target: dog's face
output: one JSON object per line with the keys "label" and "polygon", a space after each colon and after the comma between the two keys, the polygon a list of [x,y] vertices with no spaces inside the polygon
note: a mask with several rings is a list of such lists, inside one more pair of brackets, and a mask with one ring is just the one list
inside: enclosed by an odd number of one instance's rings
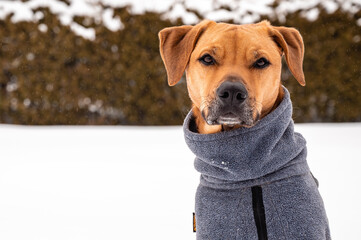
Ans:
{"label": "dog's face", "polygon": [[281,61],[282,51],[265,30],[265,25],[240,25],[216,24],[203,33],[199,39],[191,55],[186,72],[187,76],[187,84],[190,97],[195,106],[199,108],[206,122],[211,125],[216,124],[252,126],[259,118],[263,112],[271,109],[278,95],[279,82],[281,71]]}
{"label": "dog's face", "polygon": [[[205,21],[195,26],[184,26],[165,29],[160,32],[161,46],[161,52],[167,70],[169,84],[173,85],[180,80],[182,73],[186,71],[187,84],[189,95],[193,103],[195,115],[199,111],[197,123],[199,129],[205,133],[215,132],[220,130],[219,126],[239,126],[251,127],[262,117],[269,113],[283,96],[280,82],[282,54],[286,53],[286,59],[290,69],[301,85],[305,84],[302,70],[303,48],[302,38],[296,29],[288,28],[279,28],[273,27],[267,22],[262,22],[258,24],[236,25]],[[210,126],[218,126],[212,129]],[[203,124],[208,126],[199,127]]]}

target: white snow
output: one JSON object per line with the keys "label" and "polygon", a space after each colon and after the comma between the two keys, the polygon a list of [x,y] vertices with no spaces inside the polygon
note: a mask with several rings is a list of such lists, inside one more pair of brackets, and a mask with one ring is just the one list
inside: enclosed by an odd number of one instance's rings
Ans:
{"label": "white snow", "polygon": [[[195,235],[192,231],[192,213],[194,209],[194,196],[199,180],[199,175],[193,168],[193,155],[185,144],[181,127],[90,127],[35,127],[0,125],[0,238],[5,240],[72,239],[80,240],[117,239],[137,240],[141,239],[174,240],[195,239]],[[359,190],[361,162],[361,124],[298,124],[295,129],[302,133],[308,141],[308,161],[313,173],[320,182],[320,191],[324,200],[334,240],[357,239],[361,234],[359,218],[361,211],[361,194]]]}
{"label": "white snow", "polygon": [[76,34],[81,36],[87,39],[91,40],[95,40],[95,29],[91,28],[86,28],[83,26],[75,22],[71,22],[73,23],[70,23],[70,27],[72,31],[76,33]]}
{"label": "white snow", "polygon": [[[182,0],[80,0],[70,0],[70,6],[59,0],[31,0],[24,2],[20,0],[2,0],[0,3],[0,19],[3,19],[10,14],[14,14],[11,19],[13,22],[24,21],[29,21],[38,22],[43,16],[34,9],[41,7],[45,7],[49,8],[51,12],[57,15],[63,25],[70,26],[73,32],[78,35],[91,40],[95,39],[95,30],[90,27],[85,27],[74,22],[74,16],[81,16],[90,18],[99,23],[103,23],[109,30],[114,31],[121,30],[124,26],[119,17],[114,17],[112,7],[120,7],[129,6],[129,10],[135,14],[141,14],[146,11],[150,11],[162,13],[164,18],[168,18],[172,20],[179,18],[183,20],[185,24],[195,24],[199,21],[198,17],[187,9],[199,11],[206,18],[216,21],[223,21],[232,19],[237,23],[250,23],[259,21],[261,15],[266,15],[279,18],[283,22],[287,13],[299,10],[305,11],[305,16],[312,21],[318,18],[319,12],[315,7],[319,4],[325,7],[328,12],[334,12],[339,4],[344,10],[355,14],[361,7],[360,0],[318,0],[313,1],[305,0],[295,0],[281,1],[278,7],[274,11],[271,6],[276,0],[244,0],[240,1],[236,0]],[[219,8],[222,6],[228,6],[230,11]]]}

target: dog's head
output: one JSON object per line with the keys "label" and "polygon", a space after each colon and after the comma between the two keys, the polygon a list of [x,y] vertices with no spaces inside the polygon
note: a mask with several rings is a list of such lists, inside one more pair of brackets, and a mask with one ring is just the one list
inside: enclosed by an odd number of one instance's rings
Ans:
{"label": "dog's head", "polygon": [[189,95],[194,105],[194,109],[200,113],[202,120],[209,125],[224,125],[232,126],[237,125],[251,127],[261,118],[271,111],[283,96],[280,80],[282,62],[281,61],[283,54],[290,70],[299,83],[304,86],[305,82],[302,66],[304,51],[302,38],[299,32],[294,28],[278,27],[271,26],[266,20],[256,24],[238,25],[219,23],[206,20],[195,26],[180,26],[163,29],[159,34],[161,55],[167,71],[169,85],[175,85],[181,78],[185,70]]}

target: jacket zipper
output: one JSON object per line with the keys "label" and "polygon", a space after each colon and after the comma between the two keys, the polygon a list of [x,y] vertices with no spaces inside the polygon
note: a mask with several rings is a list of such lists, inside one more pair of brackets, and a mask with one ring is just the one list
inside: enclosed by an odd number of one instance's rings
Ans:
{"label": "jacket zipper", "polygon": [[256,186],[251,188],[252,192],[252,200],[253,212],[256,225],[257,229],[258,239],[261,240],[268,240],[267,233],[266,221],[265,216],[265,211],[263,202],[263,198],[262,187],[260,186]]}

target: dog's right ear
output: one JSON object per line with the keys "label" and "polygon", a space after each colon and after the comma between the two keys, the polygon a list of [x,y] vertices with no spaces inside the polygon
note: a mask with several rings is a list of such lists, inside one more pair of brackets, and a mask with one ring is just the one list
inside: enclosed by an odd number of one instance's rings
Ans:
{"label": "dog's right ear", "polygon": [[197,41],[208,25],[214,22],[208,20],[204,20],[200,24],[193,26],[188,25],[182,26],[172,27],[166,28],[160,31],[158,35],[160,40],[160,50],[161,56],[165,66],[167,72],[168,82],[169,85],[172,86],[179,82],[187,66],[192,52],[195,46]]}

